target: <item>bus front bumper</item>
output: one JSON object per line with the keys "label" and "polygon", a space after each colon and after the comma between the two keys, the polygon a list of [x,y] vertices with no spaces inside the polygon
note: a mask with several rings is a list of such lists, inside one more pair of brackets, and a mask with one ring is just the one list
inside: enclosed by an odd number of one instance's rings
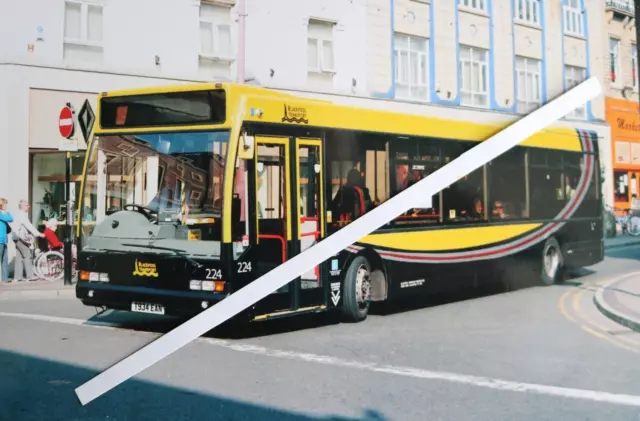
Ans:
{"label": "bus front bumper", "polygon": [[115,285],[106,283],[79,281],[76,286],[76,296],[84,305],[96,307],[105,307],[109,309],[184,317],[191,317],[205,310],[225,298],[229,294],[212,292],[163,290],[141,287]]}

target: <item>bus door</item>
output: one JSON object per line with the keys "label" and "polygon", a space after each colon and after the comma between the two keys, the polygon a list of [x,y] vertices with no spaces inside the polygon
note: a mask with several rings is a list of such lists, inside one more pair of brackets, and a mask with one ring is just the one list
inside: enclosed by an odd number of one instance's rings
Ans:
{"label": "bus door", "polygon": [[[256,278],[268,272],[312,245],[324,235],[324,220],[319,208],[323,210],[321,144],[319,139],[297,139],[285,137],[256,136],[255,194],[256,200],[256,231],[254,260],[257,271]],[[309,307],[319,306],[324,303],[323,284],[321,280],[324,275],[320,268],[314,268],[263,299],[256,306],[255,310],[261,319],[268,314],[285,311],[303,311]]]}
{"label": "bus door", "polygon": [[[291,195],[292,187],[290,148],[290,137],[278,137],[256,136],[255,141],[256,158],[255,174],[256,226],[256,233],[255,244],[257,248],[254,259],[257,278],[287,261],[291,254],[292,232],[292,216]],[[289,310],[291,306],[293,289],[290,283],[285,285],[262,300],[256,307],[256,313],[261,314],[276,311]]]}
{"label": "bus door", "polygon": [[[325,237],[324,190],[324,166],[322,152],[322,143],[320,139],[302,138],[297,138],[294,145],[295,173],[295,184],[294,199],[297,223],[294,227],[295,240],[293,244],[293,253],[298,254],[308,249]],[[319,305],[324,304],[327,279],[323,265],[307,270],[292,286],[297,292],[294,303],[294,308],[308,308]]]}

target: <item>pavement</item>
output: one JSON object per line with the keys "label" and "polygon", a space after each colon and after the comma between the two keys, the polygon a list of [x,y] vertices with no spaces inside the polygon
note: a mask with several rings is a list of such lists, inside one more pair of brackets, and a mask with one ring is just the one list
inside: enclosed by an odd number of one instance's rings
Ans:
{"label": "pavement", "polygon": [[640,334],[606,317],[593,305],[594,296],[608,284],[640,270],[640,245],[609,249],[605,261],[577,273],[563,284],[546,287],[523,284],[508,292],[497,288],[428,300],[374,314],[359,324],[340,324],[314,316],[255,324],[231,335],[211,331],[86,406],[79,405],[73,390],[116,362],[170,330],[178,322],[169,318],[110,311],[98,314],[69,295],[34,299],[24,296],[0,301],[0,420],[176,420],[356,421],[493,420],[614,420],[640,421]]}
{"label": "pavement", "polygon": [[44,298],[69,297],[75,296],[75,285],[64,285],[64,281],[53,282],[44,280],[37,280],[35,281],[24,281],[18,282],[0,283],[0,301],[9,299],[24,298],[35,298],[39,299]]}
{"label": "pavement", "polygon": [[606,316],[618,323],[633,330],[640,332],[640,272],[632,272],[610,281],[600,287],[594,296],[594,302],[597,308]]}
{"label": "pavement", "polygon": [[629,235],[618,235],[618,236],[605,239],[605,249],[611,249],[623,247],[628,247],[636,245],[640,245],[640,236],[636,237]]}

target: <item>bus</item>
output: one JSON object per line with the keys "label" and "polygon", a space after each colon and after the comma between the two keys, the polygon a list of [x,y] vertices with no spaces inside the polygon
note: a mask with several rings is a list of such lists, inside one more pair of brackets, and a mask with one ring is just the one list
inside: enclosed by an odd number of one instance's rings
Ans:
{"label": "bus", "polygon": [[[77,235],[78,250],[76,296],[85,305],[108,309],[190,317],[204,310],[327,237],[502,129],[505,126],[345,105],[245,84],[211,83],[160,87],[101,93],[97,99],[96,120],[88,145],[81,186]],[[541,286],[561,283],[567,270],[592,265],[604,259],[604,238],[598,139],[594,131],[553,126],[533,135],[514,148],[420,203],[422,207],[408,210],[238,314],[235,319],[250,322],[311,313],[337,312],[345,322],[365,321],[373,303],[455,291],[492,280],[513,269],[533,273]]]}

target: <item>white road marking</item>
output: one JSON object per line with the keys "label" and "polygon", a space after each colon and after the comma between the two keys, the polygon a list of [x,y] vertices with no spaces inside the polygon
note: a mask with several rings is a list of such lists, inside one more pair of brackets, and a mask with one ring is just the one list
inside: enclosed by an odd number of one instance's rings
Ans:
{"label": "white road marking", "polygon": [[[434,371],[411,367],[378,364],[366,362],[350,360],[324,355],[274,349],[244,343],[208,338],[197,338],[196,342],[224,348],[239,352],[270,357],[320,364],[337,367],[354,369],[420,379],[441,381],[510,392],[527,393],[621,405],[640,407],[640,395],[618,394],[592,390],[571,388],[520,382],[440,371]],[[54,323],[119,330],[115,324],[87,322],[86,320],[51,316],[0,312],[0,317],[36,320]],[[137,331],[137,333],[159,336],[159,334]]]}
{"label": "white road marking", "polygon": [[[200,313],[107,369],[74,390],[81,404],[85,405],[146,368],[154,364],[260,300],[301,274],[320,264],[410,208],[422,205],[423,197],[431,197],[456,181],[460,176],[474,171],[537,133],[601,93],[601,86],[597,78],[592,77],[475,146],[425,178],[339,230],[323,241],[318,243],[240,289],[217,304]],[[241,122],[246,97],[242,97],[237,123]]]}

